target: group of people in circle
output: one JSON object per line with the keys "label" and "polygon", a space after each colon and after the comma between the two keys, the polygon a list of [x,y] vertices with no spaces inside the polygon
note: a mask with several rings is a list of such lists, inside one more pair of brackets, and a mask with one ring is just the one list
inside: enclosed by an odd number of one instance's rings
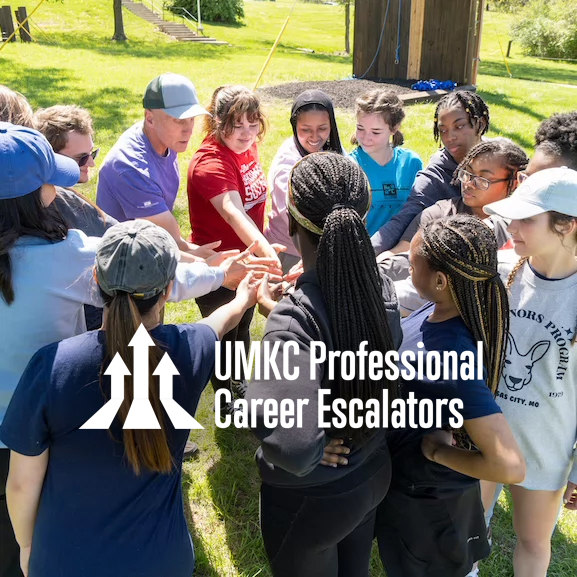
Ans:
{"label": "group of people in circle", "polygon": [[[510,486],[517,543],[512,560],[516,577],[545,577],[551,556],[551,539],[561,507],[577,511],[577,111],[553,115],[538,127],[532,159],[510,139],[488,137],[490,110],[478,93],[456,90],[437,102],[432,133],[440,147],[425,167],[418,155],[402,146],[403,103],[394,93],[376,89],[357,98],[354,149],[349,155],[341,142],[332,100],[321,90],[307,90],[297,97],[289,113],[293,135],[280,145],[266,179],[257,148],[268,127],[258,96],[243,86],[220,86],[204,109],[192,83],[181,75],[166,73],[149,82],[143,98],[144,118],[121,135],[100,166],[96,205],[72,188],[88,180],[97,155],[89,112],[76,106],[59,105],[33,112],[23,95],[0,86],[0,576],[190,576],[196,559],[183,511],[181,475],[182,459],[194,452],[187,430],[176,429],[165,412],[157,365],[166,352],[176,367],[171,395],[191,415],[209,381],[251,402],[260,446],[255,457],[261,479],[260,525],[269,566],[274,577],[367,577],[374,537],[388,577],[465,577],[479,574],[478,562],[490,555],[490,518],[504,483]],[[328,351],[476,352],[482,342],[482,378],[344,379],[338,372],[331,378],[322,363],[311,373],[308,358],[314,341],[323,341]],[[464,426],[452,431],[446,411],[441,429],[326,428],[318,425],[318,393],[322,388],[333,399],[370,401],[383,398],[461,399]],[[293,341],[300,352],[290,362],[302,365],[299,378],[215,378],[215,342],[221,341],[221,367],[233,363],[235,342],[248,345],[255,306],[267,319],[263,340],[273,346]],[[135,398],[134,333],[142,324],[152,339],[148,365],[149,399],[160,429],[122,428]],[[186,151],[197,116],[205,118],[205,138],[189,164],[186,186],[192,235],[185,239],[173,211],[180,183],[177,154]],[[85,429],[81,426],[115,395],[110,365],[118,355],[125,362],[124,395],[109,430]],[[300,428],[273,427],[261,411],[265,399],[307,399]],[[165,303],[196,299],[203,320],[192,324],[163,324]],[[230,415],[235,409],[232,401],[218,409]],[[272,212],[264,218],[269,194]],[[280,346],[276,364],[284,364]]]}

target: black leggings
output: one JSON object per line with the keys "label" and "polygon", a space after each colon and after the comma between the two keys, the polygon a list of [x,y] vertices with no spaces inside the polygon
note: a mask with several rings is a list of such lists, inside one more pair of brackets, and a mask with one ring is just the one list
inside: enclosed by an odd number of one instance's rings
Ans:
{"label": "black leggings", "polygon": [[298,491],[275,487],[263,483],[261,487],[260,524],[266,551],[274,577],[368,577],[376,511],[377,506],[385,496],[390,482],[390,463],[387,463],[368,480],[351,490],[338,495],[318,496],[307,496]]}
{"label": "black leggings", "polygon": [[[254,306],[245,312],[238,326],[227,333],[221,340],[221,346],[220,365],[223,370],[226,367],[228,358],[225,343],[229,341],[233,342],[232,349],[234,358],[235,341],[243,342],[248,355],[250,343],[250,326],[254,312]],[[202,297],[197,298],[196,302],[204,319],[221,306],[230,302],[235,298],[235,292],[222,287]],[[211,380],[214,391],[224,388],[231,390],[231,379],[218,379],[214,374]],[[250,375],[244,375],[244,379],[250,377]]]}

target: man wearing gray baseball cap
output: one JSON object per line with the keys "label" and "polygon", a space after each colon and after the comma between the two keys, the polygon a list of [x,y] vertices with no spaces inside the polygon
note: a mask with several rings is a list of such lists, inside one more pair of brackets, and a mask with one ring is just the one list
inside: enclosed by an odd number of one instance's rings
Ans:
{"label": "man wearing gray baseball cap", "polygon": [[195,87],[189,79],[179,74],[165,73],[153,79],[146,88],[143,100],[144,112],[144,121],[136,123],[123,134],[109,152],[100,170],[97,192],[97,205],[120,222],[136,219],[146,219],[166,229],[173,237],[181,250],[202,257],[212,256],[214,244],[200,248],[184,240],[172,211],[180,185],[180,178],[177,154],[186,150],[191,137],[196,116],[209,114],[199,103]]}

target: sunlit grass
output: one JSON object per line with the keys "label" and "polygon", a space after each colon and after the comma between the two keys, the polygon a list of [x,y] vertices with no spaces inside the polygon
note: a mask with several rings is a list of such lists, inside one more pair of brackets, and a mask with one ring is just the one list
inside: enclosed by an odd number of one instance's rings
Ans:
{"label": "sunlit grass", "polygon": [[[35,108],[60,103],[75,103],[90,109],[94,118],[100,163],[119,135],[142,115],[141,97],[148,80],[167,70],[183,74],[193,79],[202,102],[208,102],[213,89],[225,83],[240,83],[252,87],[293,1],[267,2],[245,1],[246,18],[243,26],[205,25],[205,33],[230,43],[230,47],[176,43],[130,13],[124,10],[127,44],[110,42],[113,30],[112,2],[65,1],[45,2],[34,17],[32,31],[39,44],[8,44],[0,53],[0,82],[24,93]],[[252,456],[257,445],[248,431],[222,430],[214,428],[213,393],[207,389],[196,417],[207,429],[193,434],[201,449],[199,458],[184,465],[185,505],[198,557],[197,576],[269,576],[258,528],[258,476]],[[491,136],[509,136],[531,153],[535,131],[540,121],[553,113],[577,108],[577,65],[524,57],[516,42],[507,61],[513,78],[509,77],[497,40],[506,52],[512,16],[490,12],[485,18],[478,90],[491,106]],[[263,78],[262,86],[287,82],[344,79],[352,76],[352,57],[341,55],[344,48],[344,13],[342,7],[299,3]],[[511,556],[514,545],[508,498],[504,492],[496,512],[495,545],[493,556],[481,568],[482,577],[508,577],[512,575]],[[549,577],[574,577],[577,564],[577,522],[575,514],[564,513],[554,539],[554,552]],[[437,148],[432,136],[433,103],[410,106],[403,127],[407,147],[414,150],[426,161]],[[291,134],[288,120],[290,103],[266,100],[270,129],[259,151],[266,170],[282,141]],[[192,302],[168,306],[167,322],[192,322],[199,317],[196,305]],[[337,116],[343,142],[346,146],[354,129],[353,111],[338,109]],[[175,212],[184,233],[189,230],[184,178]],[[182,176],[201,139],[199,126],[188,151],[179,157]],[[265,320],[257,314],[252,327],[252,337],[261,338]],[[94,199],[96,178],[81,190]],[[374,557],[372,576],[384,576],[378,560]],[[297,48],[307,48],[315,53],[304,53]]]}

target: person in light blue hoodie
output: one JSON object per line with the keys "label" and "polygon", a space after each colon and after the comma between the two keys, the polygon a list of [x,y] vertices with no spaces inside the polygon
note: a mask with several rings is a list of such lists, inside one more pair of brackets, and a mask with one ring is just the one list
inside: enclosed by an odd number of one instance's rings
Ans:
{"label": "person in light blue hoodie", "polygon": [[[71,260],[72,253],[76,253],[80,263],[85,252],[82,239],[66,239],[67,227],[59,215],[46,209],[56,198],[56,186],[70,187],[77,183],[80,175],[78,164],[74,160],[54,153],[48,141],[37,131],[5,122],[0,122],[0,374],[0,422],[2,421],[11,396],[28,361],[46,335],[58,333],[62,324],[75,324],[80,321],[81,306],[76,319],[65,315],[59,319],[53,316],[54,307],[45,307],[43,282],[53,285],[52,298],[64,298],[52,280],[56,276],[61,276],[61,289],[73,283],[80,275],[80,270]],[[11,529],[6,506],[5,489],[10,451],[0,442],[0,548],[0,575],[17,575],[19,564],[19,549]],[[58,252],[58,263],[47,258],[47,252]],[[23,276],[27,276],[34,282],[19,283]]]}
{"label": "person in light blue hoodie", "polygon": [[372,196],[372,203],[367,218],[367,228],[370,235],[374,234],[400,210],[410,194],[417,172],[423,168],[423,163],[417,154],[410,150],[399,147],[405,142],[399,127],[405,116],[402,102],[394,92],[375,89],[356,99],[356,117],[357,121],[356,132],[351,142],[359,145],[350,155],[361,167],[369,179]]}

